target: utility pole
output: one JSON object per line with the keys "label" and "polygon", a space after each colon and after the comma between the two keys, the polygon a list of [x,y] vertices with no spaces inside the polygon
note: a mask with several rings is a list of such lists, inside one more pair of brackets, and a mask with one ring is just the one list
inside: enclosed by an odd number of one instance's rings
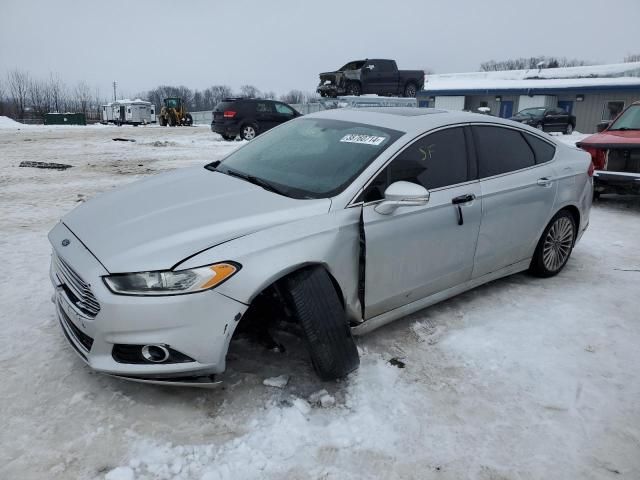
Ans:
{"label": "utility pole", "polygon": [[114,102],[117,101],[117,97],[116,92],[117,83],[115,80],[113,83],[113,90]]}

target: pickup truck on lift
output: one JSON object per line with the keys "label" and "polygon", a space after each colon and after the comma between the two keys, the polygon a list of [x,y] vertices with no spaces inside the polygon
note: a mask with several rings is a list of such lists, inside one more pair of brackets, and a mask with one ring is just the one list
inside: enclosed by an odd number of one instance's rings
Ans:
{"label": "pickup truck on lift", "polygon": [[339,95],[351,95],[358,96],[362,94],[376,94],[386,96],[394,96],[415,97],[417,91],[424,87],[424,70],[398,70],[395,60],[375,59],[368,59],[349,62],[337,71],[321,73],[319,86],[316,91],[323,97],[335,97]]}

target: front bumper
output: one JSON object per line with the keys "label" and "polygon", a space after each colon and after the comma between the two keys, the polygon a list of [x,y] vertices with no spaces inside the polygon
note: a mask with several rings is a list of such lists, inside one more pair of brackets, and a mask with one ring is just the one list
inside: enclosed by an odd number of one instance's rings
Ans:
{"label": "front bumper", "polygon": [[623,193],[640,194],[640,173],[610,171],[604,170],[596,170],[594,173],[594,190],[599,193]]}
{"label": "front bumper", "polygon": [[334,96],[341,95],[346,93],[346,89],[344,87],[340,87],[334,84],[322,84],[317,87],[316,92],[321,95],[330,96]]}
{"label": "front bumper", "polygon": [[[99,372],[125,377],[155,380],[216,374],[224,371],[227,350],[237,323],[245,311],[247,306],[212,290],[192,294],[157,297],[143,297],[116,295],[110,292],[103,282],[101,276],[109,274],[61,222],[50,234],[50,239],[57,254],[81,277],[90,285],[93,294],[100,305],[100,311],[93,318],[78,307],[53,265],[50,270],[50,276],[55,289],[54,300],[58,319],[65,336],[78,355],[93,369]],[[115,345],[162,345],[189,357],[189,361],[157,363],[148,362],[126,363],[117,360],[113,351]],[[60,239],[72,239],[68,246],[59,248]]]}

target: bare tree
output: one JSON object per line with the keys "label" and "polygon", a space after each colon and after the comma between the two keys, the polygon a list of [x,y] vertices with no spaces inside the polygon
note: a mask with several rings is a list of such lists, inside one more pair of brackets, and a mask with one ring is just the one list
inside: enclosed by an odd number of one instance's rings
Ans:
{"label": "bare tree", "polygon": [[242,96],[250,98],[258,98],[260,95],[260,90],[256,87],[252,85],[244,85],[240,87],[240,91]]}
{"label": "bare tree", "polygon": [[293,104],[299,104],[306,103],[306,96],[304,92],[300,90],[292,90],[287,93],[281,96],[280,100],[286,103]]}
{"label": "bare tree", "polygon": [[74,90],[75,102],[77,106],[77,109],[86,115],[88,111],[90,105],[91,97],[91,90],[89,85],[85,81],[80,81],[77,85]]}
{"label": "bare tree", "polygon": [[29,100],[33,110],[40,118],[44,118],[44,114],[48,112],[49,103],[48,102],[48,92],[47,94],[48,84],[37,79],[32,79],[29,83]]}
{"label": "bare tree", "polygon": [[624,61],[626,63],[636,62],[640,62],[640,53],[636,54],[630,54],[625,56]]}
{"label": "bare tree", "polygon": [[21,120],[24,116],[25,110],[27,106],[28,92],[30,80],[29,73],[17,69],[10,72],[7,77],[7,82],[9,90],[14,106],[16,113]]}
{"label": "bare tree", "polygon": [[499,61],[492,60],[481,63],[480,67],[481,71],[499,71],[510,70],[537,69],[541,65],[545,68],[569,67],[589,65],[594,63],[576,59],[568,59],[565,57],[560,58],[556,57],[538,56],[539,57],[518,58]]}
{"label": "bare tree", "polygon": [[66,87],[61,80],[58,74],[50,73],[49,85],[48,90],[50,95],[49,100],[49,111],[61,112],[65,109],[67,101],[66,94]]}
{"label": "bare tree", "polygon": [[276,99],[276,93],[273,91],[267,91],[269,92],[265,92],[262,94],[263,98],[268,99]]}

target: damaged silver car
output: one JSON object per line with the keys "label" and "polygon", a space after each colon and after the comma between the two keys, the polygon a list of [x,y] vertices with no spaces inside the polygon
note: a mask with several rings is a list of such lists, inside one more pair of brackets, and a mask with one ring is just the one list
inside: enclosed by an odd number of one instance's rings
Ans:
{"label": "damaged silver car", "polygon": [[239,329],[265,331],[275,319],[295,322],[305,338],[312,365],[322,379],[340,378],[357,368],[360,362],[353,337],[484,283],[527,269],[543,278],[560,273],[588,223],[593,188],[590,156],[530,127],[487,116],[430,109],[402,109],[332,110],[302,117],[275,128],[218,161],[202,167],[182,169],[150,178],[98,196],[68,213],[49,235],[54,252],[51,268],[55,305],[63,333],[82,359],[94,370],[131,379],[184,384],[223,372],[230,340]]}

